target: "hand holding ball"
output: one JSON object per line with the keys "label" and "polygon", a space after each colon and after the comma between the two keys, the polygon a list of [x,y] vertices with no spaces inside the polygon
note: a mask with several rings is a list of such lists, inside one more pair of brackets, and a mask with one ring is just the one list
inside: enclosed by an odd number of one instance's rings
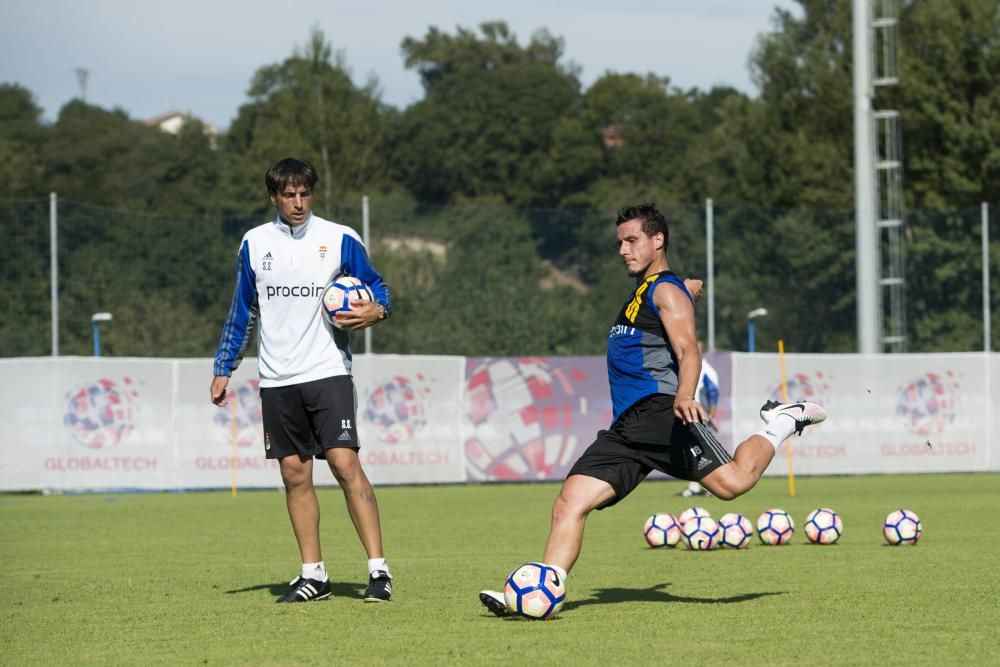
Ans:
{"label": "hand holding ball", "polygon": [[375,298],[370,288],[357,278],[350,276],[343,275],[336,278],[326,289],[323,296],[321,310],[326,320],[335,328],[343,329],[344,325],[335,318],[338,313],[346,313],[351,311],[350,302],[358,300],[373,302]]}

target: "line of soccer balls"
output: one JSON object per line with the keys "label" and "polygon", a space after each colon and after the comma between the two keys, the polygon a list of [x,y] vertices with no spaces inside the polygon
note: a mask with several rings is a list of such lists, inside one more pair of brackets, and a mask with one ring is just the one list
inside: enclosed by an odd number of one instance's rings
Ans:
{"label": "line of soccer balls", "polygon": [[[669,513],[656,513],[647,519],[643,528],[643,536],[651,548],[672,548],[683,542],[688,549],[703,551],[723,547],[742,550],[750,545],[754,532],[752,524],[746,516],[738,513],[727,513],[716,522],[708,511],[700,507],[691,507],[676,516]],[[922,529],[919,517],[912,510],[898,509],[888,515],[883,524],[883,536],[890,545],[915,545],[920,537]],[[783,545],[790,541],[795,531],[792,517],[783,509],[768,509],[760,515],[756,523],[756,534],[764,545]],[[832,544],[838,541],[843,532],[843,521],[839,514],[828,508],[818,508],[809,513],[805,520],[805,532],[809,541],[816,544]]]}
{"label": "line of soccer balls", "polygon": [[[654,514],[644,523],[643,534],[648,544],[653,548],[675,547],[682,541],[691,550],[708,550],[720,547],[743,549],[749,546],[755,532],[748,518],[740,513],[727,513],[716,522],[704,508],[692,507],[675,516],[669,513]],[[529,562],[514,569],[507,578],[504,589],[504,600],[508,609],[515,615],[534,620],[551,619],[560,611],[566,599],[565,585],[554,568],[543,563]],[[909,509],[898,509],[888,515],[883,524],[883,536],[890,545],[915,545],[920,538],[922,527],[918,515]],[[834,544],[843,533],[843,520],[833,509],[820,508],[808,513],[805,522],[805,531],[810,542],[817,544]],[[786,545],[794,533],[794,524],[790,515],[782,509],[769,509],[761,514],[756,525],[756,533],[765,545]]]}

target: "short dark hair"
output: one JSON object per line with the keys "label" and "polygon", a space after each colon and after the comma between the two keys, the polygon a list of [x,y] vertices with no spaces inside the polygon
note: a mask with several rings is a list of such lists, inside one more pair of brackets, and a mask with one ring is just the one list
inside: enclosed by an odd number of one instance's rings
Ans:
{"label": "short dark hair", "polygon": [[639,219],[642,223],[642,231],[649,237],[661,232],[664,236],[664,250],[668,248],[669,236],[668,226],[664,216],[656,207],[654,202],[622,207],[618,212],[616,220],[616,226],[634,219]]}
{"label": "short dark hair", "polygon": [[318,180],[317,172],[307,160],[289,157],[276,162],[266,173],[265,182],[269,195],[275,195],[290,184],[296,187],[302,185],[307,187],[311,192]]}

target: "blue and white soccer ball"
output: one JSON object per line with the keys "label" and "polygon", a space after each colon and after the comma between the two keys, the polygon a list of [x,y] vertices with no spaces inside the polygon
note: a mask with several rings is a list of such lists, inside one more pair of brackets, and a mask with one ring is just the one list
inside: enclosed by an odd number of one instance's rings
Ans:
{"label": "blue and white soccer ball", "polygon": [[513,614],[534,620],[545,620],[553,618],[562,607],[566,597],[565,585],[562,579],[553,567],[537,562],[528,562],[514,569],[507,578],[504,589],[504,599],[507,607]]}
{"label": "blue and white soccer ball", "polygon": [[753,526],[747,517],[738,513],[727,513],[721,517],[718,523],[720,532],[718,543],[720,547],[724,547],[736,549],[743,549],[749,546],[754,532]]}
{"label": "blue and white soccer ball", "polygon": [[681,539],[681,525],[671,513],[658,513],[650,516],[644,523],[643,534],[650,547],[675,547]]}
{"label": "blue and white soccer ball", "polygon": [[886,517],[883,527],[883,534],[887,542],[892,546],[907,545],[915,545],[921,536],[922,528],[919,516],[913,511],[901,508],[892,512]]}
{"label": "blue and white soccer ball", "polygon": [[333,326],[337,328],[342,328],[341,324],[336,321],[336,314],[350,311],[350,301],[358,300],[374,301],[374,296],[370,288],[357,278],[345,275],[341,275],[334,279],[324,292],[322,302],[321,311],[325,319]]}
{"label": "blue and white soccer ball", "polygon": [[839,539],[843,531],[843,523],[840,515],[830,508],[820,508],[814,510],[807,515],[804,528],[806,535],[810,542],[817,544],[833,544]]}
{"label": "blue and white soccer ball", "polygon": [[681,533],[687,547],[692,550],[700,550],[704,551],[714,549],[717,545],[720,532],[717,522],[709,516],[693,517],[682,524]]}
{"label": "blue and white soccer ball", "polygon": [[761,542],[767,545],[783,545],[789,541],[794,533],[794,524],[790,515],[782,509],[768,509],[758,517],[756,528]]}
{"label": "blue and white soccer ball", "polygon": [[682,525],[692,518],[703,517],[711,517],[710,513],[705,508],[694,506],[684,510],[677,516],[678,522]]}

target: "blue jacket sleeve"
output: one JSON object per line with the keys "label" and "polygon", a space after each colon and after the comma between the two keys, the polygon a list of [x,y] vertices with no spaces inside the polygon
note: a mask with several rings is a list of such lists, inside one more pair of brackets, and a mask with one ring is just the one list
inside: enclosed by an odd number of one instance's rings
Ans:
{"label": "blue jacket sleeve", "polygon": [[365,248],[358,240],[349,235],[344,235],[341,250],[341,262],[344,272],[360,280],[370,287],[377,302],[385,306],[388,312],[392,311],[391,297],[389,288],[382,278],[371,265]]}
{"label": "blue jacket sleeve", "polygon": [[706,373],[704,374],[702,379],[707,400],[709,406],[714,406],[718,405],[720,396],[719,388]]}
{"label": "blue jacket sleeve", "polygon": [[248,243],[244,241],[239,251],[236,274],[236,284],[230,308],[222,332],[221,338],[215,359],[213,372],[215,376],[230,376],[242,360],[245,348],[249,340],[258,315],[258,305],[254,271],[250,261]]}

